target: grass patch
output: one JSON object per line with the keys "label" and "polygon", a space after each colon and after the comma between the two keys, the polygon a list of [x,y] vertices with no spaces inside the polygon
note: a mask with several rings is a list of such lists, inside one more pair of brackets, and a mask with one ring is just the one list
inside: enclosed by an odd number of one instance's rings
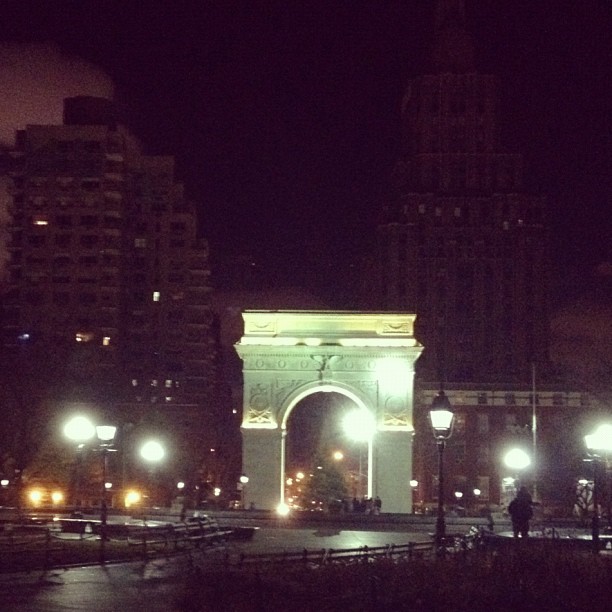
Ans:
{"label": "grass patch", "polygon": [[[31,571],[41,569],[100,563],[102,557],[102,547],[99,538],[90,536],[82,538],[61,538],[40,531],[38,534],[5,538],[0,544],[0,572]],[[138,560],[157,556],[171,554],[177,551],[177,547],[172,541],[162,542],[148,542],[146,547],[141,544],[129,544],[127,539],[112,539],[104,542],[104,561],[109,562]]]}
{"label": "grass patch", "polygon": [[612,597],[612,558],[543,545],[512,549],[499,553],[486,552],[452,556],[444,559],[395,562],[384,560],[362,564],[325,566],[320,568],[262,567],[255,571],[228,570],[203,572],[188,579],[184,598],[179,602],[180,609],[190,612],[220,610],[236,612],[290,610],[294,612],[348,610],[355,612],[376,610],[445,611],[553,611],[606,609]]}

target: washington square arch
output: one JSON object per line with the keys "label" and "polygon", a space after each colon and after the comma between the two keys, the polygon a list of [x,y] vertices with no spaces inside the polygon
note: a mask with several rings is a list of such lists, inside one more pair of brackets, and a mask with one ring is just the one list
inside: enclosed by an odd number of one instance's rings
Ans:
{"label": "washington square arch", "polygon": [[235,346],[243,364],[243,413],[242,417],[243,473],[249,478],[244,503],[260,509],[274,509],[285,501],[285,480],[286,440],[289,417],[297,404],[311,394],[333,392],[344,395],[362,409],[368,410],[375,418],[376,430],[369,447],[368,470],[371,475],[370,491],[383,500],[386,512],[409,513],[412,507],[410,480],[412,476],[413,397],[414,365],[423,348],[414,337],[414,314],[331,311],[244,311],[244,334]]}

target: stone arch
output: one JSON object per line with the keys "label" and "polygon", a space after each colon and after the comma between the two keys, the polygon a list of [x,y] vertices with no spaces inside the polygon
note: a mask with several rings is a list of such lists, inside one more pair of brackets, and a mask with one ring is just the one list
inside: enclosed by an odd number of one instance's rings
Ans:
{"label": "stone arch", "polygon": [[334,391],[345,395],[375,415],[377,431],[371,446],[369,468],[374,492],[383,499],[384,510],[390,512],[410,512],[412,508],[410,481],[412,477],[412,420],[414,364],[422,350],[413,333],[415,315],[410,314],[321,311],[244,311],[244,334],[235,347],[243,362],[243,413],[242,417],[243,471],[250,479],[244,493],[245,503],[261,509],[273,509],[284,500],[286,426],[291,412],[301,399],[318,392]]}

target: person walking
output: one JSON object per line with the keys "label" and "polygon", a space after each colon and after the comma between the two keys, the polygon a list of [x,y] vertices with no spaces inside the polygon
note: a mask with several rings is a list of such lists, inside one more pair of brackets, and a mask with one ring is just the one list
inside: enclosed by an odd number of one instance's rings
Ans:
{"label": "person walking", "polygon": [[532,499],[526,487],[521,486],[516,496],[508,506],[508,510],[512,522],[514,537],[528,538],[529,532],[529,523],[533,515]]}

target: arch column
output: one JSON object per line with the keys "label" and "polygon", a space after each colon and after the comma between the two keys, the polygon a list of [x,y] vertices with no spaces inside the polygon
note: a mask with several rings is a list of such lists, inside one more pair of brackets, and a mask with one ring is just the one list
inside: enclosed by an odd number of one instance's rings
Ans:
{"label": "arch column", "polygon": [[250,507],[251,503],[258,509],[275,509],[282,500],[284,469],[284,450],[285,432],[279,428],[269,429],[243,429],[242,433],[243,453],[242,451],[243,472],[249,479],[244,491],[245,501],[245,507]]}
{"label": "arch column", "polygon": [[412,513],[412,491],[409,484],[412,477],[412,455],[413,451],[412,432],[404,431],[378,431],[374,440],[373,457],[373,470],[374,496],[379,496],[383,503],[382,511],[393,513]]}

